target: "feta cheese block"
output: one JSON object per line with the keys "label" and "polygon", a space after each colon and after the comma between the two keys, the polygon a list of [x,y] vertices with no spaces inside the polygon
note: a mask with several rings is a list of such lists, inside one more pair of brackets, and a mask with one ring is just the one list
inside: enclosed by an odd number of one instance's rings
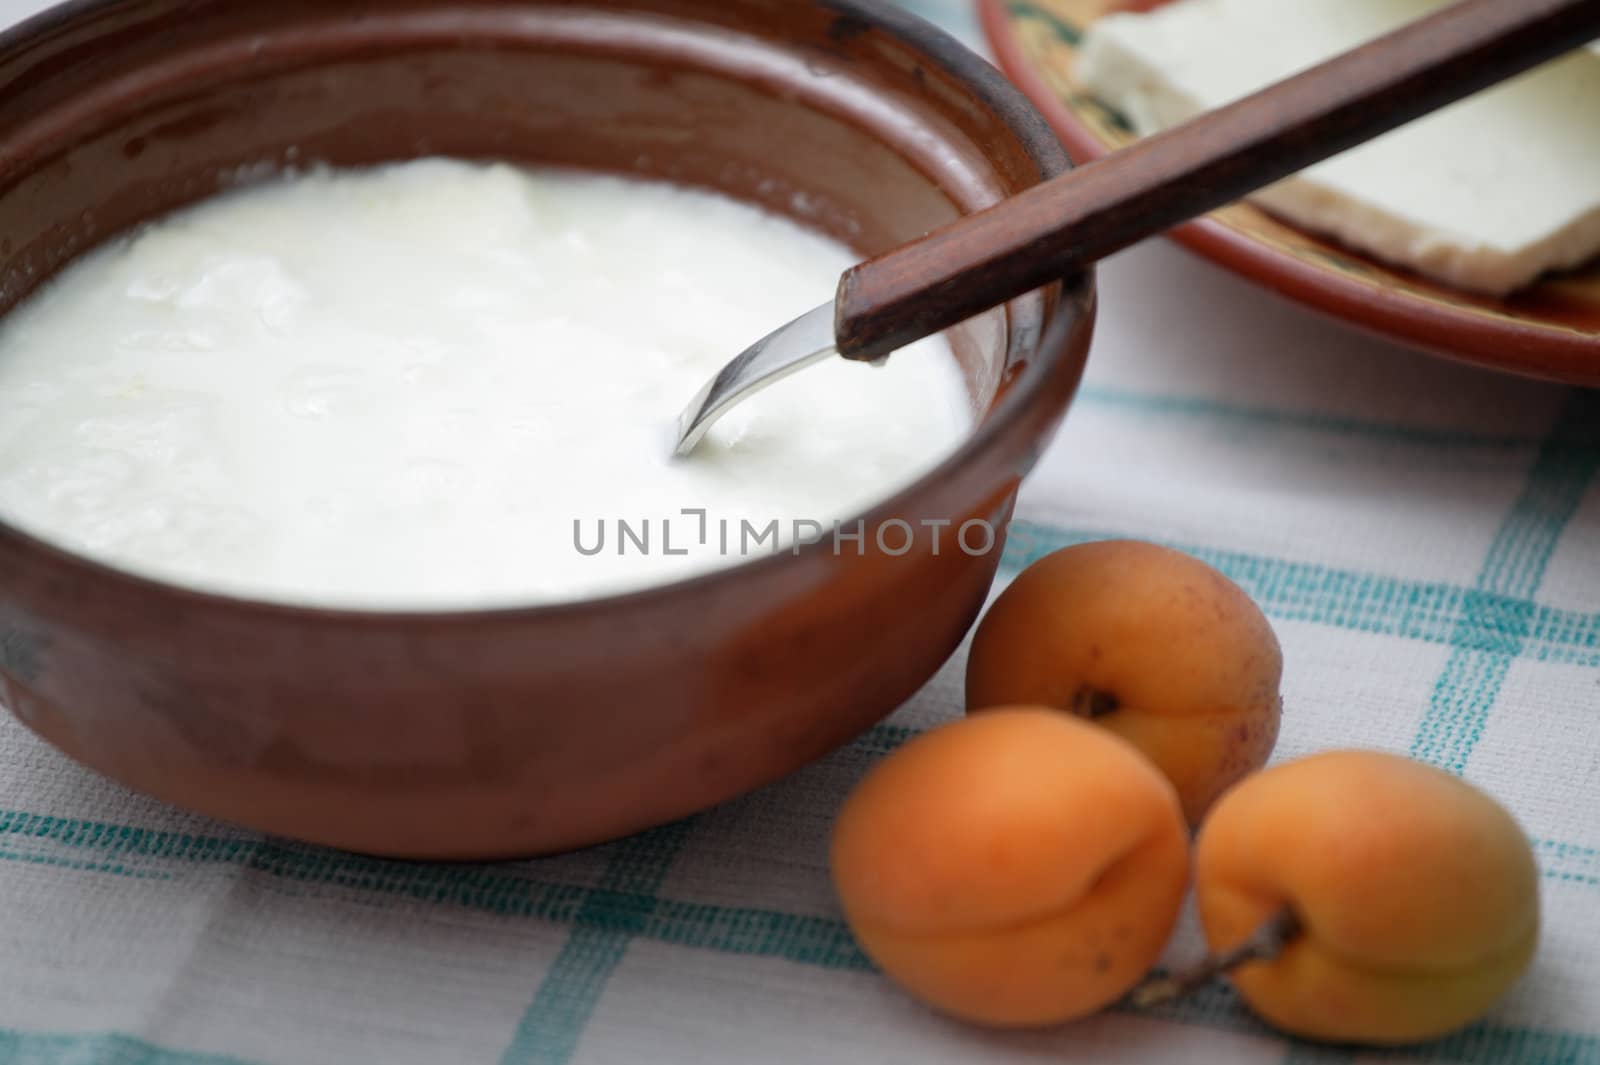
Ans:
{"label": "feta cheese block", "polygon": [[[1252,201],[1294,224],[1461,289],[1491,295],[1507,295],[1548,271],[1576,267],[1600,253],[1600,50],[1583,49],[1317,165],[1252,197]],[[1176,0],[1144,14],[1116,13],[1095,22],[1079,55],[1078,78],[1098,99],[1121,112],[1139,134],[1151,134],[1249,94],[1443,7],[1446,0]]]}

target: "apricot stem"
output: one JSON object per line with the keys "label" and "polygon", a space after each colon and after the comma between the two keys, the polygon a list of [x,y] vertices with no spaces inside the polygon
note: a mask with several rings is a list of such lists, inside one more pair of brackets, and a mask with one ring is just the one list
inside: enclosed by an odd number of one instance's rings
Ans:
{"label": "apricot stem", "polygon": [[1227,951],[1209,956],[1199,964],[1185,971],[1152,977],[1130,994],[1131,1005],[1142,1009],[1162,1005],[1192,992],[1246,963],[1273,960],[1303,931],[1303,926],[1292,909],[1285,907],[1277,912],[1239,945]]}

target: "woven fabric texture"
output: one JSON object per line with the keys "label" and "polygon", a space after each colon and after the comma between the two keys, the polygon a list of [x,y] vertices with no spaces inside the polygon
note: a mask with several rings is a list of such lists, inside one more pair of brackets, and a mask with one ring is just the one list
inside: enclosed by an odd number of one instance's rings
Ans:
{"label": "woven fabric texture", "polygon": [[[45,1065],[337,1065],[828,1062],[1301,1063],[1445,1062],[1466,1065],[1598,1065],[1600,1050],[1600,395],[1489,375],[1386,346],[1304,313],[1160,243],[1127,252],[1101,269],[1103,312],[1088,378],[1063,430],[1026,486],[1000,584],[1047,550],[1091,539],[1125,535],[1177,545],[1220,567],[1263,605],[1286,649],[1285,718],[1277,759],[1342,745],[1402,751],[1464,775],[1504,801],[1536,841],[1547,927],[1534,970],[1485,1021],[1443,1042],[1392,1054],[1296,1044],[1260,1026],[1225,988],[1150,1013],[1118,1010],[1061,1030],[1000,1035],[948,1021],[916,1005],[873,971],[841,921],[825,868],[829,825],[854,780],[909,736],[959,714],[964,651],[900,712],[846,748],[762,792],[639,837],[558,859],[476,867],[390,863],[274,840],[194,817],[129,793],[67,762],[6,717],[0,718],[0,1061]],[[952,0],[911,4],[975,40],[969,11]],[[1186,918],[1169,956],[1193,958],[1199,935]],[[0,1],[9,21],[37,4]]]}

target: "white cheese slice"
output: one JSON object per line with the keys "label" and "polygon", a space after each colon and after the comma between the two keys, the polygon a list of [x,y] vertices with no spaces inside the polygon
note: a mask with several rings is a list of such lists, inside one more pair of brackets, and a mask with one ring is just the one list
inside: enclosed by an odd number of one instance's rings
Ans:
{"label": "white cheese slice", "polygon": [[[1573,54],[1320,164],[1251,197],[1253,201],[1303,228],[1331,236],[1357,249],[1464,289],[1501,296],[1527,284],[1547,271],[1578,266],[1600,252],[1600,51],[1600,46]],[[1078,75],[1090,92],[1122,113],[1141,135],[1158,131],[1248,94],[1442,7],[1445,0],[1177,0],[1145,14],[1114,14],[1095,22],[1080,53]]]}

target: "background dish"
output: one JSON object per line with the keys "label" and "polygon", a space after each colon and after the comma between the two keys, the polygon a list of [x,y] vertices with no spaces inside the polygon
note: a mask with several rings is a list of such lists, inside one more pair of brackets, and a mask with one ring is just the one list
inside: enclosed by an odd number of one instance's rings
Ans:
{"label": "background dish", "polygon": [[[1249,204],[1236,204],[1174,231],[1173,237],[1196,253],[1305,305],[1392,340],[1496,369],[1585,385],[1600,385],[1600,264],[1546,280],[1506,301],[1482,298],[1445,288],[1289,226]],[[984,29],[1001,67],[1041,109],[1077,162],[1101,157],[1136,139],[1121,118],[1092,99],[1075,80],[1074,70],[1081,34],[1094,20],[1114,10],[1154,6],[1109,0],[978,0]]]}

